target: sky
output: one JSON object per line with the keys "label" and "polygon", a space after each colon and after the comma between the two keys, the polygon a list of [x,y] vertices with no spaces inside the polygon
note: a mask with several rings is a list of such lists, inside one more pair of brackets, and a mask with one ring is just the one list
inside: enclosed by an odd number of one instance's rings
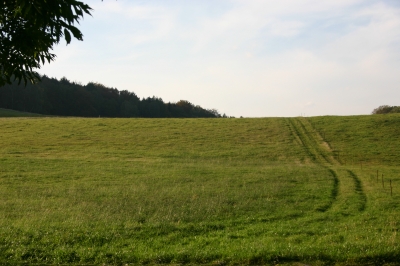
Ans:
{"label": "sky", "polygon": [[68,46],[63,41],[52,50],[57,56],[55,61],[42,67],[38,72],[51,77],[60,78],[64,77],[79,83],[97,82],[106,86],[133,92],[140,98],[156,96],[167,102],[186,100],[207,109],[216,109],[222,114],[238,117],[280,117],[370,114],[374,108],[383,105],[400,105],[400,0],[390,0],[212,0],[81,0],[93,8],[92,16],[85,16],[78,26],[84,36],[84,41],[73,40]]}

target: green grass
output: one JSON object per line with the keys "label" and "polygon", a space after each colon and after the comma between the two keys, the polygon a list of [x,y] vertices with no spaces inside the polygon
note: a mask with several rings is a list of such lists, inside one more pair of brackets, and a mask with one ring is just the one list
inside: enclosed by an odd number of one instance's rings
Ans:
{"label": "green grass", "polygon": [[309,118],[309,121],[313,124],[315,129],[320,132],[331,145],[331,147],[335,152],[335,156],[342,164],[351,165],[360,165],[360,163],[371,165],[398,165],[399,161],[398,153],[398,149],[400,142],[400,135],[398,130],[400,123],[400,116],[397,114],[390,114],[386,115],[359,116],[339,117],[319,117]]}
{"label": "green grass", "polygon": [[[396,264],[400,259],[400,242],[397,234],[399,226],[400,173],[398,149],[400,145],[397,129],[400,124],[400,115],[382,116],[242,119],[94,119],[70,118],[0,118],[0,263],[53,264],[148,264],[161,263],[184,264],[245,264],[310,263],[314,265],[333,264]],[[392,197],[388,179],[392,179]],[[384,188],[380,175],[384,174]]]}

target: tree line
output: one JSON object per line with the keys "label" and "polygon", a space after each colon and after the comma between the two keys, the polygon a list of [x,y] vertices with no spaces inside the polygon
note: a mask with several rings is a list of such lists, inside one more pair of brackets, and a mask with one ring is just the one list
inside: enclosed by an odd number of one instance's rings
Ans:
{"label": "tree line", "polygon": [[99,117],[135,117],[158,118],[176,117],[179,118],[198,118],[227,117],[220,114],[214,109],[205,109],[186,100],[181,100],[175,103],[165,103],[162,99],[155,96],[141,99],[134,93],[126,90],[119,91],[117,88],[110,88],[98,83],[91,82],[85,85],[70,81],[65,77],[60,79],[50,78],[44,75],[40,77],[41,81],[35,84],[29,82],[25,85],[20,85],[16,82],[2,86],[0,89],[0,108],[10,109],[47,115],[64,116]]}
{"label": "tree line", "polygon": [[372,114],[381,114],[396,113],[400,113],[400,106],[396,106],[382,105],[372,111]]}

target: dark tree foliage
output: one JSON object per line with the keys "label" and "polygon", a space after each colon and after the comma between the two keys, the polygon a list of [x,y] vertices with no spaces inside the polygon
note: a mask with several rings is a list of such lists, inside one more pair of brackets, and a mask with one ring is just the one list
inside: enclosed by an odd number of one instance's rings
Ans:
{"label": "dark tree foliage", "polygon": [[382,105],[372,111],[372,114],[381,114],[396,113],[400,113],[400,106],[396,106]]}
{"label": "dark tree foliage", "polygon": [[101,84],[91,82],[84,86],[78,83],[72,82],[65,78],[59,80],[45,76],[40,76],[41,81],[34,84],[29,82],[24,86],[15,81],[0,88],[0,108],[3,108],[49,115],[64,116],[99,117],[152,117],[156,118],[179,117],[185,117],[189,118],[200,117],[222,117],[215,109],[207,110],[193,104],[187,101],[182,100],[176,103],[165,103],[161,98],[153,97],[144,98],[140,100],[135,93],[124,90],[120,91],[114,88],[109,88]]}
{"label": "dark tree foliage", "polygon": [[51,53],[54,45],[60,42],[63,37],[68,45],[73,37],[81,41],[83,36],[79,29],[74,26],[82,18],[84,14],[90,14],[91,7],[79,1],[73,0],[1,0],[0,5],[0,86],[11,83],[12,79],[17,80],[21,83],[22,79],[26,85],[28,80],[32,82],[40,77],[34,70],[40,68],[41,64],[49,63],[55,59],[55,54]]}

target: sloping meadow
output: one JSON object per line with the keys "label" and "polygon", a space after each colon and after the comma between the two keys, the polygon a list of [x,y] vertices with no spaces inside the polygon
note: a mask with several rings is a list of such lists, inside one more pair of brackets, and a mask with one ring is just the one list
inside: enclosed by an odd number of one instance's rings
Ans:
{"label": "sloping meadow", "polygon": [[[250,264],[311,262],[317,264],[336,262],[344,264],[372,262],[377,263],[393,263],[400,260],[398,228],[400,181],[395,150],[400,146],[397,130],[400,120],[400,116],[390,115],[383,124],[375,116],[355,117],[277,118],[253,119],[154,119],[0,118],[0,262],[29,263],[117,264],[128,263],[189,263]],[[392,138],[390,142],[381,137],[366,138],[372,134]],[[384,174],[385,188],[381,183],[381,174]]]}

